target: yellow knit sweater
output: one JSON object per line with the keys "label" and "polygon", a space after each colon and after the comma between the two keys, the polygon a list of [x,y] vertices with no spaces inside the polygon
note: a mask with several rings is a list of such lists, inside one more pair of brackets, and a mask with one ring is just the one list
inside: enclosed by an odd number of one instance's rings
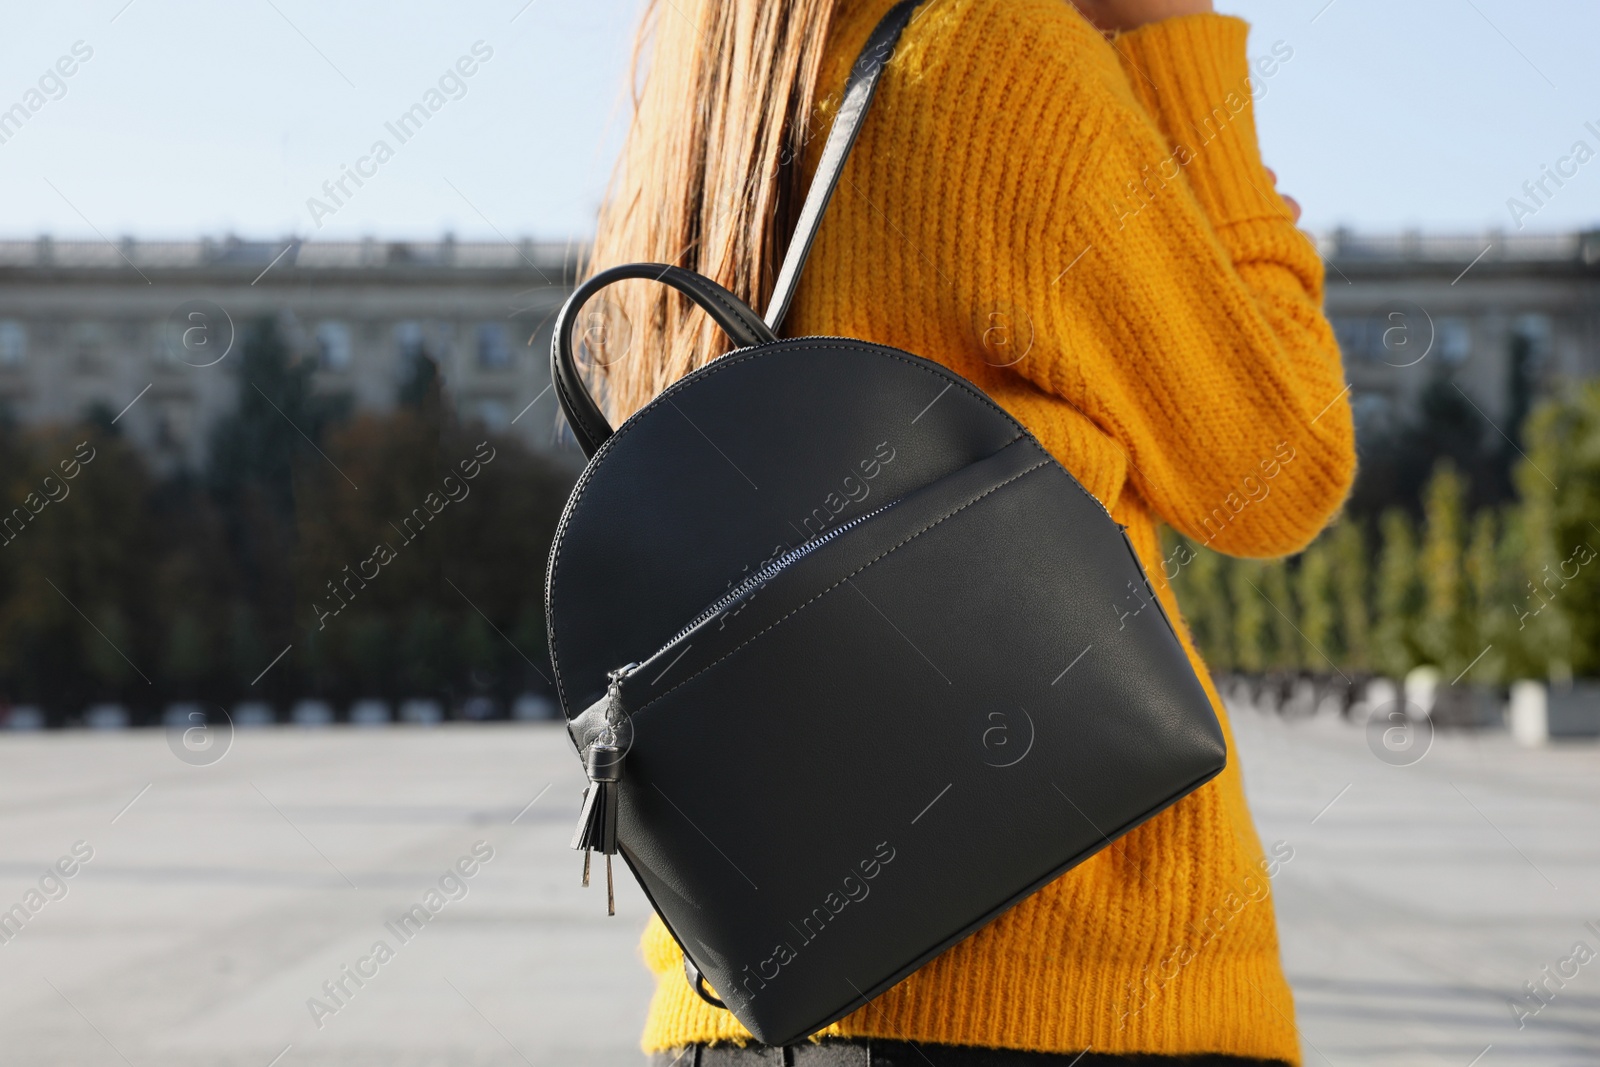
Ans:
{"label": "yellow knit sweater", "polygon": [[[1161,558],[1158,521],[1230,555],[1275,556],[1302,548],[1342,503],[1354,471],[1353,434],[1336,343],[1321,312],[1322,262],[1269,181],[1257,150],[1244,22],[1212,14],[1174,18],[1106,40],[1064,0],[929,0],[904,34],[825,218],[786,325],[789,335],[840,334],[891,344],[946,364],[1010,410],[1126,527],[1170,615],[1180,617],[1167,582],[1187,557]],[[823,1033],[906,1040],[1067,1052],[1225,1053],[1300,1062],[1291,993],[1281,970],[1268,877],[1293,855],[1288,842],[1263,850],[1246,807],[1236,753],[1221,775]],[[647,964],[660,975],[643,1039],[646,1051],[749,1036],[730,1013],[709,1007],[687,988],[679,950],[656,917],[642,941]],[[893,0],[844,0],[829,41],[817,129],[825,133],[850,63]],[[1258,77],[1293,57],[1283,47],[1256,60]],[[1186,637],[1185,645],[1228,729],[1210,678]],[[823,136],[808,145],[807,169],[814,169]]]}

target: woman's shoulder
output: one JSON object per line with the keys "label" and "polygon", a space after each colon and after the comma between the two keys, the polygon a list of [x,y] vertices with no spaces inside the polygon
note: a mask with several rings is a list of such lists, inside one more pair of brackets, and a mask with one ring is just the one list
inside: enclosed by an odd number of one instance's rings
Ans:
{"label": "woman's shoulder", "polygon": [[[931,93],[947,97],[959,94],[996,109],[1014,106],[1047,91],[1070,110],[1137,108],[1136,100],[1114,46],[1066,0],[922,0],[891,56],[879,97],[885,107],[895,108],[901,101]],[[820,116],[830,119],[850,70],[874,28],[899,0],[840,0],[820,75]]]}
{"label": "woman's shoulder", "polygon": [[[874,103],[869,140],[885,140],[908,167],[969,172],[975,156],[996,171],[995,179],[1032,180],[1028,175],[1000,161],[1024,158],[1055,161],[1039,165],[1079,175],[1106,134],[1152,124],[1112,43],[1066,0],[923,0],[890,56]],[[806,173],[812,175],[851,69],[875,27],[898,0],[840,0],[819,74],[818,97],[807,126]]]}

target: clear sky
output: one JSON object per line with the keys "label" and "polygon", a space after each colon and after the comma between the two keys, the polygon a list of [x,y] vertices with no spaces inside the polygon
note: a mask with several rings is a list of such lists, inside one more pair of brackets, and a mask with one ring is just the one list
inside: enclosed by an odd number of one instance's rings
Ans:
{"label": "clear sky", "polygon": [[[0,147],[0,236],[118,237],[179,238],[197,235],[351,237],[582,237],[588,230],[620,137],[622,81],[638,0],[477,0],[471,3],[280,0],[86,0],[82,3],[12,5],[0,46],[0,111],[17,103],[43,103]],[[1219,7],[1253,22],[1250,52],[1259,56],[1281,40],[1294,54],[1266,83],[1258,106],[1264,153],[1314,230],[1345,223],[1361,231],[1516,229],[1506,201],[1584,140],[1600,154],[1600,3],[1595,0],[1218,0]],[[1581,167],[1524,225],[1529,233],[1600,225],[1600,157]],[[335,212],[314,221],[306,200],[358,162],[372,175]],[[446,76],[446,104],[404,145],[384,128],[441,81]],[[361,162],[379,137],[395,148],[393,158]]]}

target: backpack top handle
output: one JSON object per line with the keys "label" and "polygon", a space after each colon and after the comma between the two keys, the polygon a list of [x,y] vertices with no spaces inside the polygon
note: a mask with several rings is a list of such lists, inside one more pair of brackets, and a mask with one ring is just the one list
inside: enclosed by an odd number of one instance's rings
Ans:
{"label": "backpack top handle", "polygon": [[745,347],[777,340],[776,336],[747,305],[727,289],[701,274],[674,266],[652,263],[633,263],[613,267],[595,274],[569,295],[558,315],[552,340],[551,376],[560,405],[586,458],[590,458],[614,431],[578,372],[573,342],[579,311],[592,296],[613,283],[627,279],[643,278],[658,281],[680,291],[699,305],[738,346]]}
{"label": "backpack top handle", "polygon": [[875,95],[881,74],[902,32],[922,0],[901,0],[875,27],[850,71],[841,102],[793,233],[764,320],[726,288],[699,273],[670,265],[638,262],[605,269],[588,279],[567,298],[559,313],[552,339],[551,377],[561,409],[587,459],[591,457],[614,431],[579,373],[573,342],[578,312],[591,297],[610,284],[624,279],[647,278],[667,284],[693,299],[740,348],[775,341],[796,291],[800,276],[824,214]]}

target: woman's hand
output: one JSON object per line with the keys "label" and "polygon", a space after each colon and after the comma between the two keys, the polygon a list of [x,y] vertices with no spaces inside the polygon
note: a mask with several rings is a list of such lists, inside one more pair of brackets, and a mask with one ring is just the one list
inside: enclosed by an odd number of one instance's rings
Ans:
{"label": "woman's hand", "polygon": [[[1291,221],[1297,224],[1301,217],[1302,213],[1301,207],[1295,199],[1284,194],[1280,193],[1280,197],[1286,202],[1291,214]],[[1265,170],[1275,187],[1277,182],[1277,174],[1270,168]]]}
{"label": "woman's hand", "polygon": [[1211,13],[1214,9],[1212,0],[1070,0],[1084,17],[1104,33],[1125,32],[1146,24],[1170,17],[1202,13]]}

